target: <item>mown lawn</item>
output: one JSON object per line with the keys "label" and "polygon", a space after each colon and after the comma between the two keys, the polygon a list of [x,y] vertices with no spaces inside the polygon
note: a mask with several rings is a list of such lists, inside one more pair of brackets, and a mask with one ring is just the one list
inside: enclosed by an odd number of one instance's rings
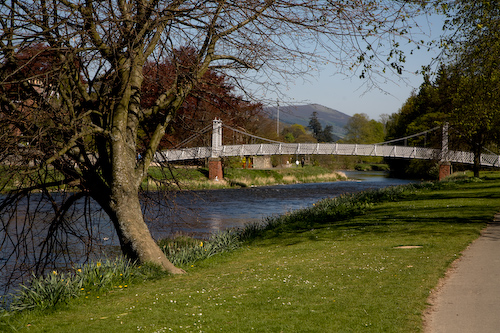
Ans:
{"label": "mown lawn", "polygon": [[[419,332],[422,328],[421,314],[425,308],[428,295],[448,266],[470,242],[479,236],[480,231],[500,208],[500,180],[490,173],[488,178],[480,182],[444,185],[438,190],[419,190],[398,201],[372,205],[364,214],[341,221],[319,221],[307,227],[267,233],[233,253],[221,255],[186,267],[187,275],[167,277],[156,281],[118,289],[107,294],[72,301],[69,305],[45,313],[27,312],[7,320],[14,329],[33,332],[320,332]],[[411,248],[397,248],[401,246],[414,246]]]}

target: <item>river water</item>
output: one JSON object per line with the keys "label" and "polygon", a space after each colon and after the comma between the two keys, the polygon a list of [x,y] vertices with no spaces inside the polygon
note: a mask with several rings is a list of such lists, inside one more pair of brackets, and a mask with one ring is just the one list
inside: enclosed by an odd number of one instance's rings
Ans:
{"label": "river water", "polygon": [[383,172],[365,172],[347,171],[346,174],[351,180],[322,183],[315,183],[254,187],[238,189],[209,190],[180,193],[175,197],[176,208],[171,215],[156,219],[157,222],[150,225],[153,235],[157,238],[180,231],[196,237],[205,237],[209,234],[229,228],[238,228],[250,223],[262,221],[265,217],[282,214],[288,211],[305,208],[322,199],[335,197],[342,194],[411,183],[413,181],[390,178]]}

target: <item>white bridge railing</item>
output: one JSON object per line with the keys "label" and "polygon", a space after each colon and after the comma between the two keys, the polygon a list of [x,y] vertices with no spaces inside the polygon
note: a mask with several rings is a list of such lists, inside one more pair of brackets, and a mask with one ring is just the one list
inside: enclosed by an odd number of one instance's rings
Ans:
{"label": "white bridge railing", "polygon": [[[274,143],[270,144],[221,145],[213,149],[210,147],[201,147],[166,150],[156,153],[155,162],[161,163],[185,160],[202,159],[212,157],[247,156],[284,155],[334,155],[357,156],[370,156],[412,159],[443,160],[456,163],[474,164],[474,155],[470,152],[448,150],[443,154],[442,149],[437,149],[416,147],[358,144],[316,143],[301,143],[297,144],[289,143]],[[500,167],[500,156],[492,154],[481,154],[481,165]]]}

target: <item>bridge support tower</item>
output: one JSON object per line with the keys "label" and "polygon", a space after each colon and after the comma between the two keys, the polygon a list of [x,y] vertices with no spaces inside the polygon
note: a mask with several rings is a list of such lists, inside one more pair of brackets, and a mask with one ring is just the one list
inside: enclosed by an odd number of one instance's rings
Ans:
{"label": "bridge support tower", "polygon": [[212,143],[212,147],[211,156],[208,161],[209,171],[209,180],[222,180],[223,178],[222,162],[220,157],[220,153],[222,149],[222,121],[217,118],[213,120]]}

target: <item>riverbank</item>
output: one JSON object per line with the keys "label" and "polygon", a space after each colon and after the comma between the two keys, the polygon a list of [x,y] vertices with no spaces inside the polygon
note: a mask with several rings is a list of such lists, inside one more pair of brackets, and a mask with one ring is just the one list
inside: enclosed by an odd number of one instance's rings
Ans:
{"label": "riverbank", "polygon": [[184,266],[187,275],[169,277],[83,299],[72,301],[69,305],[44,313],[26,313],[10,320],[10,324],[21,330],[28,327],[30,332],[45,331],[74,332],[84,330],[88,332],[129,332],[134,331],[157,332],[228,331],[290,332],[299,331],[322,332],[331,331],[410,332],[422,331],[421,315],[426,306],[427,297],[449,265],[471,241],[478,237],[481,230],[500,208],[500,177],[496,174],[487,174],[481,181],[469,180],[459,183],[443,183],[425,188],[400,191],[386,191],[384,195],[371,195],[359,197],[354,210],[339,211],[335,200],[322,202],[309,209],[290,213],[280,218],[284,223],[278,223],[238,250]]}
{"label": "riverbank", "polygon": [[177,188],[191,190],[212,189],[235,188],[258,186],[264,186],[282,184],[310,183],[329,182],[340,180],[347,180],[346,176],[343,172],[317,166],[306,166],[302,167],[279,168],[267,169],[256,169],[224,168],[224,179],[208,180],[208,169],[204,168],[176,168],[165,171],[158,168],[151,168],[149,172],[153,179],[158,181],[150,181],[143,185],[149,189],[154,189],[166,183],[175,184]]}

